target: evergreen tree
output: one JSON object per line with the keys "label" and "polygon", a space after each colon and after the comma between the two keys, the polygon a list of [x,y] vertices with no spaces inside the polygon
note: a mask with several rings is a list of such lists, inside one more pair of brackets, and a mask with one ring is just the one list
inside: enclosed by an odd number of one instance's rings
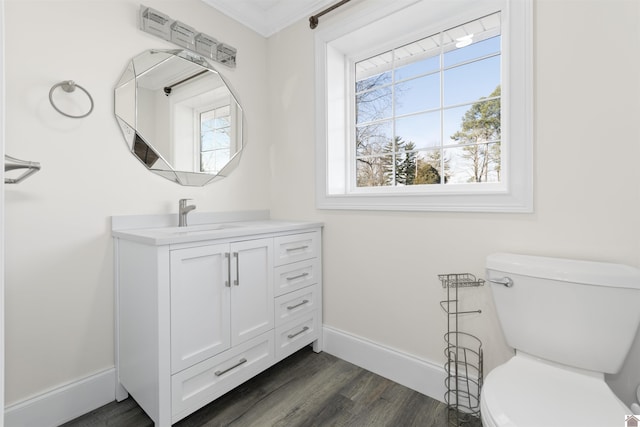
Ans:
{"label": "evergreen tree", "polygon": [[499,180],[500,172],[500,144],[501,130],[500,101],[501,89],[499,85],[487,98],[483,97],[469,108],[463,117],[461,130],[452,135],[452,139],[461,144],[465,144],[463,149],[465,153],[463,157],[471,163],[471,173],[470,182],[488,182],[490,172],[495,172]]}
{"label": "evergreen tree", "polygon": [[383,157],[382,162],[384,170],[385,185],[413,185],[416,174],[416,160],[415,143],[409,141],[405,141],[400,137],[396,137],[393,141],[386,144],[382,152],[390,154]]}

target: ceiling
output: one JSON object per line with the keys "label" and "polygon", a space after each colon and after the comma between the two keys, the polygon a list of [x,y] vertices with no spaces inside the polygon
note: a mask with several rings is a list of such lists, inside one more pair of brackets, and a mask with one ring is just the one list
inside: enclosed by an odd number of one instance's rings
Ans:
{"label": "ceiling", "polygon": [[308,17],[338,0],[201,0],[219,11],[241,23],[265,37],[268,37],[297,21]]}

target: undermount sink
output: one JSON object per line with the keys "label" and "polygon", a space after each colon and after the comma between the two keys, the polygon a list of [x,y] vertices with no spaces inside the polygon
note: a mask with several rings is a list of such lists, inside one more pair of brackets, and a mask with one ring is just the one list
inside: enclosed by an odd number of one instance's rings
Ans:
{"label": "undermount sink", "polygon": [[234,228],[241,227],[241,225],[236,223],[219,223],[215,224],[205,224],[188,226],[178,227],[169,227],[158,230],[168,234],[187,234],[200,233],[221,230],[230,228]]}

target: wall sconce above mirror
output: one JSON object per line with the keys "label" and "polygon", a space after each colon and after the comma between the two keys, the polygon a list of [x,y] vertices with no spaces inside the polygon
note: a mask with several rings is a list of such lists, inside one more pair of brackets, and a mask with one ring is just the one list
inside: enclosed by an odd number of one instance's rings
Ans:
{"label": "wall sconce above mirror", "polygon": [[151,171],[179,184],[189,186],[202,186],[226,176],[238,165],[243,145],[242,131],[243,117],[242,108],[230,87],[206,59],[187,51],[179,50],[150,50],[143,52],[132,59],[123,73],[115,89],[115,114],[129,149],[135,157]]}

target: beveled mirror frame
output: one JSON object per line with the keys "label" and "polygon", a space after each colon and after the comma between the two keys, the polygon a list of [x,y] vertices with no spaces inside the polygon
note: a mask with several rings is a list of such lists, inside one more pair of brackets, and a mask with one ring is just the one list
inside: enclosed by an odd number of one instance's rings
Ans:
{"label": "beveled mirror frame", "polygon": [[[130,152],[150,171],[176,183],[187,186],[203,186],[226,176],[238,166],[243,146],[243,111],[233,90],[216,69],[203,57],[182,49],[170,50],[152,50],[145,51],[131,59],[114,90],[115,115]],[[202,119],[205,113],[209,114],[208,119]],[[169,100],[176,95],[178,101]]]}

